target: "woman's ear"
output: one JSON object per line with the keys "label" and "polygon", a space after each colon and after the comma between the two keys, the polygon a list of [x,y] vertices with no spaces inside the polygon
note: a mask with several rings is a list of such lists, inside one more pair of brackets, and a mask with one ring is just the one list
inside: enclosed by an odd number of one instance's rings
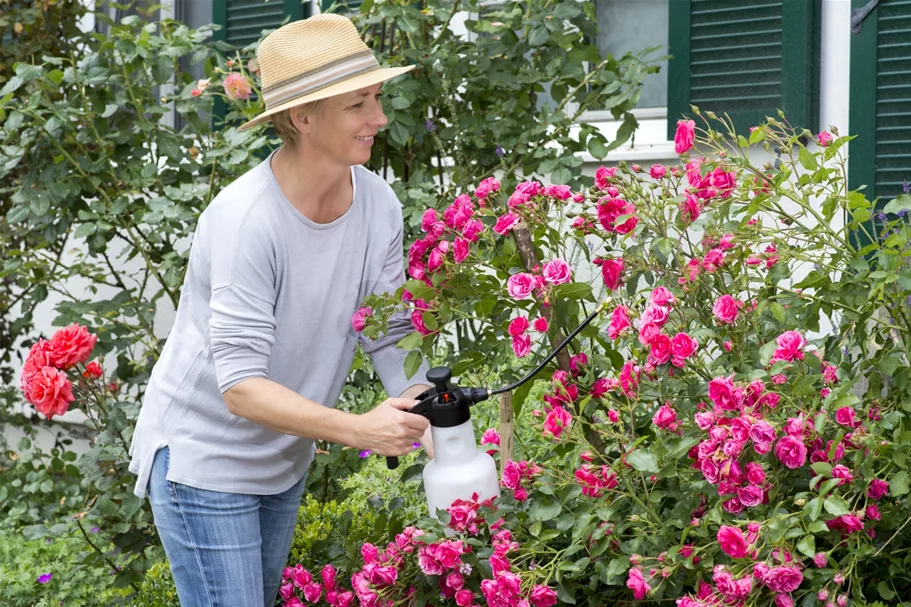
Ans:
{"label": "woman's ear", "polygon": [[305,112],[299,111],[303,108],[300,106],[290,108],[290,116],[293,126],[303,135],[309,135],[312,125],[312,112]]}

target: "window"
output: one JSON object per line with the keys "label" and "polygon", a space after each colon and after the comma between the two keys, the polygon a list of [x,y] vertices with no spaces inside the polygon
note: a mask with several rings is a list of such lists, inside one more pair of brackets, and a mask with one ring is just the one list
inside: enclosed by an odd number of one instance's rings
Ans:
{"label": "window", "polygon": [[288,16],[292,21],[302,19],[309,15],[309,0],[213,0],[213,22],[223,27],[215,33],[216,39],[223,40],[239,48],[244,47],[259,40],[263,30],[277,29]]}
{"label": "window", "polygon": [[[598,30],[597,43],[603,57],[611,53],[618,58],[629,52],[636,54],[648,48],[659,47],[650,57],[659,57],[668,55],[668,29],[669,3],[675,0],[597,0],[595,4]],[[647,75],[643,81],[643,88],[638,107],[643,108],[666,107],[668,103],[667,92],[667,59],[660,62],[659,73]]]}
{"label": "window", "polygon": [[669,11],[669,52],[673,57],[668,64],[668,136],[672,138],[678,117],[691,114],[690,105],[697,105],[700,109],[730,114],[738,131],[743,131],[768,116],[777,116],[777,109],[783,110],[792,125],[816,130],[818,119],[819,59],[821,6],[819,0],[741,0],[735,3],[728,0],[672,0]]}
{"label": "window", "polygon": [[[864,193],[868,199],[881,198],[880,206],[902,193],[906,182],[911,180],[911,39],[907,32],[911,30],[911,0],[880,0],[877,6],[854,29],[851,41],[850,125],[852,134],[858,135],[850,144],[849,182],[851,189],[866,185]],[[853,0],[855,22],[861,19],[860,10],[868,2]]]}

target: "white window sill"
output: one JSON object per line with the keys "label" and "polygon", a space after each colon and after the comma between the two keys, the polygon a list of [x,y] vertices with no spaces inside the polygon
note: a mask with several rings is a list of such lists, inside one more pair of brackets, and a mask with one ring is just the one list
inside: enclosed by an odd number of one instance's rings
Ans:
{"label": "white window sill", "polygon": [[[676,160],[677,156],[674,149],[674,142],[667,139],[667,107],[657,108],[638,108],[631,111],[639,123],[639,127],[632,138],[619,148],[613,150],[602,160],[597,159],[587,152],[576,153],[585,164],[612,164],[622,160],[631,162],[662,161]],[[609,142],[614,140],[622,121],[614,119],[610,111],[593,111],[583,113],[578,122],[596,126]]]}

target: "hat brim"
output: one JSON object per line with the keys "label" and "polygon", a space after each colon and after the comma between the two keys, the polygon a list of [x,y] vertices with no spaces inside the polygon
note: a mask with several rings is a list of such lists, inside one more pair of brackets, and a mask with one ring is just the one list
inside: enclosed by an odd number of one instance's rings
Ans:
{"label": "hat brim", "polygon": [[237,129],[241,131],[249,129],[271,120],[273,115],[293,107],[354,91],[389,80],[410,71],[416,67],[414,64],[409,66],[392,68],[382,68],[341,81],[308,95],[284,103],[265,111],[252,120],[245,123]]}

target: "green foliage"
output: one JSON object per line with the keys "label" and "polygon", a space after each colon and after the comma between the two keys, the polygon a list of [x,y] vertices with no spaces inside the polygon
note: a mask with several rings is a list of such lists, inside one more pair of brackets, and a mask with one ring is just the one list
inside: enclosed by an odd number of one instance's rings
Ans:
{"label": "green foliage", "polygon": [[[131,604],[127,601],[125,590],[114,588],[114,577],[104,570],[88,566],[80,561],[87,545],[79,538],[64,535],[53,540],[26,540],[17,532],[0,529],[0,585],[4,607],[31,607],[37,605],[64,605],[76,607],[93,607]],[[45,584],[37,582],[39,577],[48,573],[53,575]]]}
{"label": "green foliage", "polygon": [[130,605],[134,607],[180,607],[176,589],[167,561],[161,561],[151,566],[145,576],[139,592],[130,597]]}

